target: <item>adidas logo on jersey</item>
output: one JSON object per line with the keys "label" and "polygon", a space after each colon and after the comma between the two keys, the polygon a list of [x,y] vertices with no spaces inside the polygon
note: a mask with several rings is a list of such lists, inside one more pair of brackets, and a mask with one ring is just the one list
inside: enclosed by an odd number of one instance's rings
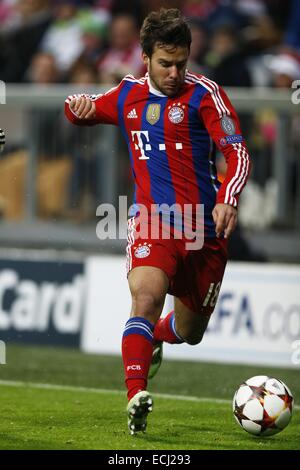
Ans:
{"label": "adidas logo on jersey", "polygon": [[138,118],[138,116],[136,112],[136,109],[134,108],[127,114],[127,118],[131,119]]}

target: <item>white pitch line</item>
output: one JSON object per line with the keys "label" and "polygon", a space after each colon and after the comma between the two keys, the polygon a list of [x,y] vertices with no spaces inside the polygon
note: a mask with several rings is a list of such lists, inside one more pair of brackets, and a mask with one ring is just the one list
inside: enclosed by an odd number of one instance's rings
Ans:
{"label": "white pitch line", "polygon": [[[106,389],[91,388],[78,386],[61,385],[55,384],[26,382],[18,381],[0,380],[0,386],[23,387],[38,389],[57,390],[75,392],[91,393],[100,394],[124,395],[125,391]],[[233,402],[228,399],[223,399],[203,397],[199,397],[180,395],[176,395],[160,393],[152,393],[152,396],[164,399],[169,399],[182,401],[199,402],[208,402],[226,404],[230,404]],[[294,409],[300,410],[300,406],[294,405]]]}

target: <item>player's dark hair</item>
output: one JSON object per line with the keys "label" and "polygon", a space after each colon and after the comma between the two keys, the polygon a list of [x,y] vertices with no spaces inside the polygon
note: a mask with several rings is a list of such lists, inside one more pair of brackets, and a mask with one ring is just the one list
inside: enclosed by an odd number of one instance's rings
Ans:
{"label": "player's dark hair", "polygon": [[167,9],[161,8],[160,10],[151,12],[144,20],[140,33],[140,40],[142,49],[148,57],[151,57],[155,46],[161,47],[168,46],[177,46],[190,48],[191,42],[191,32],[186,20],[178,9]]}

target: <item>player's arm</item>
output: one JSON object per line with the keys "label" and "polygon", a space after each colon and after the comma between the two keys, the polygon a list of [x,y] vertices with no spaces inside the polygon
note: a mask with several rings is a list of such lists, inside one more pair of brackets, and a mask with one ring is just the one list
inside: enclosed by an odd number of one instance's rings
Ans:
{"label": "player's arm", "polygon": [[111,124],[118,125],[118,105],[117,107],[119,92],[123,84],[122,81],[119,86],[113,88],[104,94],[94,95],[83,94],[71,95],[65,101],[65,115],[74,125],[89,126],[101,123],[104,124]]}
{"label": "player's arm", "polygon": [[248,178],[250,171],[250,158],[241,131],[238,117],[229,99],[222,88],[215,84],[209,85],[209,90],[203,98],[200,106],[199,113],[201,119],[218,148],[224,155],[227,165],[227,170],[225,178],[217,194],[217,202],[212,214],[216,225],[216,232],[218,238],[224,233],[225,238],[228,238],[235,229],[237,222],[237,212],[238,200]]}

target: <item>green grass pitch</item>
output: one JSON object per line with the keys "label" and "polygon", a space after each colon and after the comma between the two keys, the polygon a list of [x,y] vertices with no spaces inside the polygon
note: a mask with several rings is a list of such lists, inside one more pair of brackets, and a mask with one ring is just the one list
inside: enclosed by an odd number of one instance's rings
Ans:
{"label": "green grass pitch", "polygon": [[249,435],[237,425],[232,415],[231,402],[234,393],[239,384],[253,375],[269,375],[283,380],[293,392],[296,403],[300,393],[299,370],[175,361],[164,361],[158,375],[149,384],[149,389],[153,394],[155,403],[153,413],[149,415],[147,433],[130,437],[127,430],[125,409],[126,404],[121,357],[88,355],[72,350],[56,348],[7,345],[7,364],[0,366],[1,417],[0,422],[0,449],[80,449],[135,450],[246,449],[269,450],[300,449],[300,409],[296,406],[291,423],[283,432],[269,438],[259,438]]}

